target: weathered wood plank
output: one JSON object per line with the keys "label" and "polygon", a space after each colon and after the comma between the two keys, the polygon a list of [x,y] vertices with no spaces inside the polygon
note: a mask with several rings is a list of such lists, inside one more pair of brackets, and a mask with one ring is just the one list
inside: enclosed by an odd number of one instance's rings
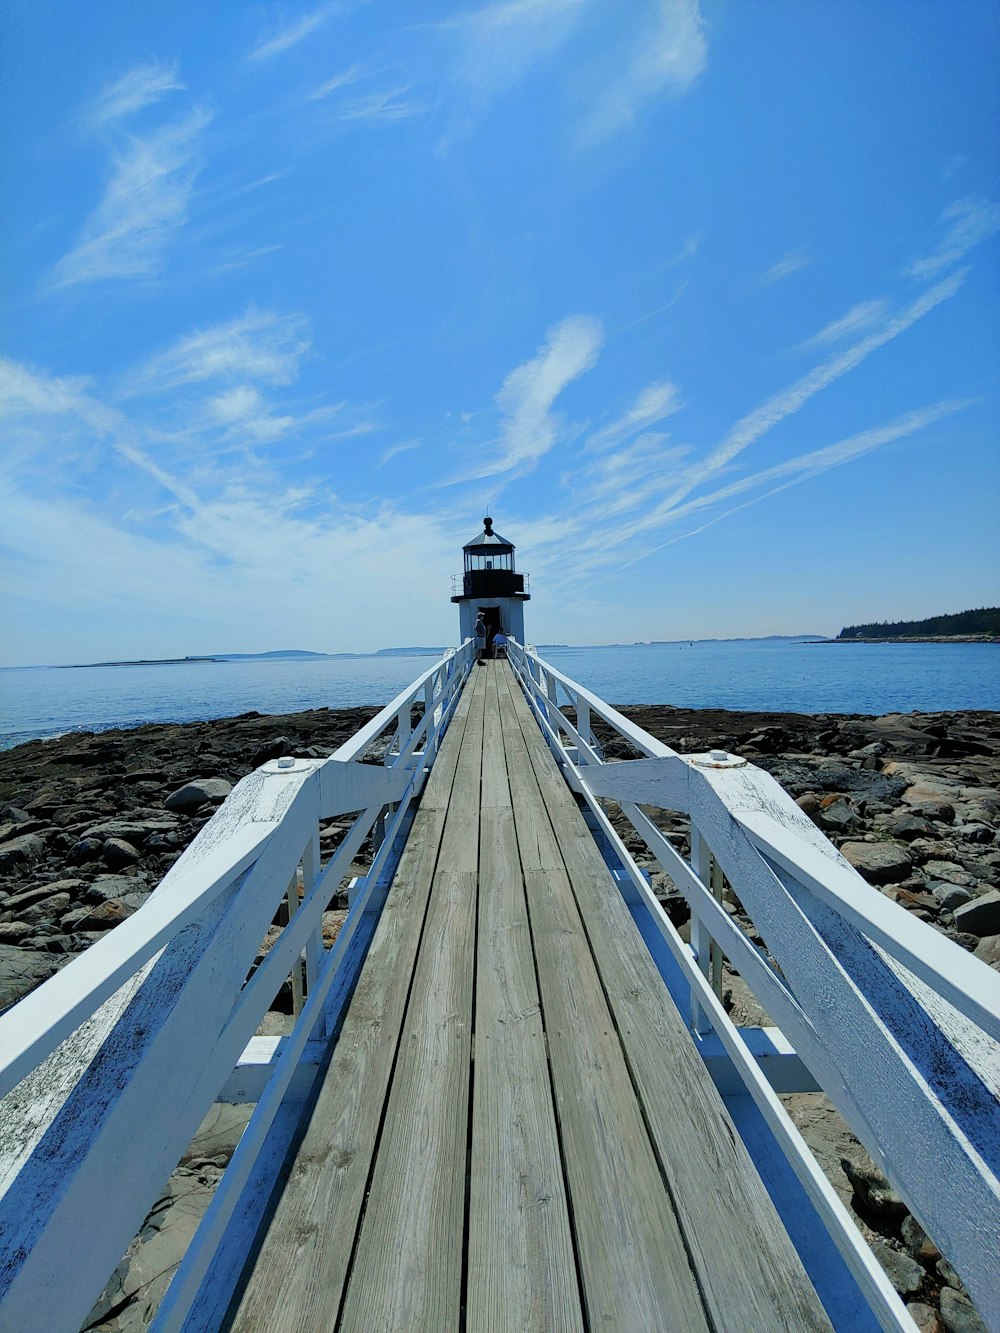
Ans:
{"label": "weathered wood plank", "polygon": [[469,1333],[492,1333],[580,1329],[583,1323],[527,913],[506,765],[497,693],[498,664],[490,662],[483,750],[483,776],[480,844],[476,1019],[466,1308]]}
{"label": "weathered wood plank", "polygon": [[431,773],[417,814],[308,1127],[232,1324],[236,1330],[308,1333],[335,1323],[346,1279],[397,1044],[426,907],[473,692],[468,688],[459,704]]}
{"label": "weathered wood plank", "polygon": [[449,808],[384,1123],[340,1323],[343,1330],[457,1329],[460,1321],[475,939],[479,812],[485,672],[478,671],[472,683],[472,701]]}
{"label": "weathered wood plank", "polygon": [[[638,1329],[707,1330],[709,1326],[684,1244],[636,1098],[565,869],[551,869],[553,832],[539,819],[536,836],[521,853],[546,1032],[587,1315],[590,1326],[627,1331]],[[539,790],[509,693],[503,711],[508,771],[518,834],[526,815],[540,804]],[[547,865],[530,864],[537,844]]]}
{"label": "weathered wood plank", "polygon": [[700,1285],[714,1325],[719,1328],[829,1329],[830,1325],[800,1261],[669,995],[587,828],[517,687],[512,704],[567,871],[656,1151],[668,1179],[687,1246],[697,1268]]}

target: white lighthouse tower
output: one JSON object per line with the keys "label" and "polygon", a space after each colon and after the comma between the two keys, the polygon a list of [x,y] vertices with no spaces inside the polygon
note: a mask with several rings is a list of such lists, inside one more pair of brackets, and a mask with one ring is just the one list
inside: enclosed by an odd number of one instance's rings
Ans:
{"label": "white lighthouse tower", "polygon": [[473,629],[478,615],[482,616],[488,630],[487,647],[501,628],[520,643],[524,643],[524,603],[529,600],[528,577],[515,571],[514,545],[493,530],[492,518],[488,516],[483,519],[483,532],[463,547],[464,567],[462,575],[454,577],[452,602],[458,604],[460,616],[460,641],[473,637]]}

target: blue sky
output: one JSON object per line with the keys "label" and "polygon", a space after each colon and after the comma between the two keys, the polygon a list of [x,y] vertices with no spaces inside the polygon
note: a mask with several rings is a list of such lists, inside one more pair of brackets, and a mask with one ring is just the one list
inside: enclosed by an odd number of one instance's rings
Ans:
{"label": "blue sky", "polygon": [[927,615],[1000,601],[998,414],[1000,155],[994,78],[1000,47],[1000,5],[922,1],[498,0],[495,4],[6,2],[0,60],[6,298],[0,378],[4,664],[295,648],[332,651],[455,641],[449,578],[487,508],[532,578],[528,638],[578,643],[839,630],[843,623]]}

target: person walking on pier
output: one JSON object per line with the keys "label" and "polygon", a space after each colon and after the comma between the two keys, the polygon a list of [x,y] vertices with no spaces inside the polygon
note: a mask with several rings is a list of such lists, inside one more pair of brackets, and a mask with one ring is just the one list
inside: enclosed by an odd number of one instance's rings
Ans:
{"label": "person walking on pier", "polygon": [[487,628],[480,612],[475,623],[474,630],[477,654],[477,664],[481,664],[485,656]]}

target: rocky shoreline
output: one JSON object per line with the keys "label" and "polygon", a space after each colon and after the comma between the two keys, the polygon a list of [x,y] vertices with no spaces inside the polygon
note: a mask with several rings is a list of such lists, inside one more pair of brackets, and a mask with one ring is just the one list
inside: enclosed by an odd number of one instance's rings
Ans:
{"label": "rocky shoreline", "polygon": [[[29,742],[0,754],[0,1009],[9,1006],[137,909],[238,780],[267,760],[285,754],[323,758],[366,723],[377,709],[357,708],[148,726]],[[1000,971],[1000,714],[985,712],[891,714],[883,717],[692,710],[663,706],[623,707],[625,715],[681,752],[720,748],[746,757],[774,775],[874,888]],[[954,1274],[820,1093],[785,1098],[790,1111],[862,1227],[922,1330],[983,1328]],[[218,1108],[203,1132],[210,1147],[193,1145],[89,1320],[87,1328],[116,1331],[144,1327],[246,1121],[239,1108]],[[686,904],[616,812],[622,833],[679,928],[685,929]],[[737,1022],[756,1023],[766,1019],[739,976],[726,972],[727,1001]],[[686,853],[684,820],[659,812],[657,821]],[[337,845],[347,821],[331,821],[321,830],[324,857]],[[608,758],[629,758],[628,744],[605,732]]]}

